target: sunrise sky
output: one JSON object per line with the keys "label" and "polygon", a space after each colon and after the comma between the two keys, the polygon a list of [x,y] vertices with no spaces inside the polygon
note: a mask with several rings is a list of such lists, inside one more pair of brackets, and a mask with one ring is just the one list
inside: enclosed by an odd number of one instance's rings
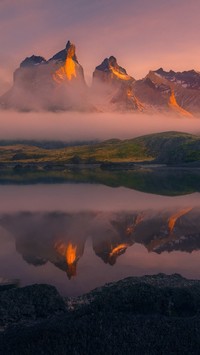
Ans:
{"label": "sunrise sky", "polygon": [[0,0],[0,94],[11,85],[13,72],[24,58],[33,54],[42,55],[47,59],[60,50],[64,48],[67,40],[69,39],[76,44],[78,59],[84,69],[86,80],[90,84],[94,68],[106,57],[112,55],[116,56],[120,65],[126,68],[127,72],[137,79],[145,76],[150,69],[154,70],[161,67],[167,70],[171,69],[176,70],[192,69],[200,70],[200,47],[199,43],[200,33],[200,23],[199,19],[200,9],[200,0],[194,0],[99,0]]}

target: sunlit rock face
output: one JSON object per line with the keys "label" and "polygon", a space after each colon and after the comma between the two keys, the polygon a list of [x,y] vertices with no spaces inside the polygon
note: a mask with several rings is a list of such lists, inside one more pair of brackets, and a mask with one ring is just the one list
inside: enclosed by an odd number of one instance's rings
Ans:
{"label": "sunlit rock face", "polygon": [[194,114],[199,113],[200,107],[200,92],[199,79],[200,75],[198,73],[191,71],[180,73],[176,73],[172,71],[166,72],[161,68],[155,71],[150,71],[145,78],[136,82],[134,87],[136,95],[139,99],[155,109],[162,111],[172,112],[179,115],[179,116],[191,118]]}
{"label": "sunlit rock face", "polygon": [[193,115],[188,111],[182,108],[178,103],[176,99],[175,93],[174,90],[171,90],[171,94],[169,100],[169,102],[168,103],[170,108],[179,114],[183,116],[189,117],[193,117]]}
{"label": "sunlit rock face", "polygon": [[174,113],[180,116],[192,117],[192,114],[184,108],[180,102],[179,102],[177,93],[177,89],[174,84],[167,79],[161,76],[155,71],[150,71],[147,75],[143,80],[138,80],[135,84],[134,88],[137,96],[140,100],[145,102],[148,106],[152,108],[162,112],[162,111]]}
{"label": "sunlit rock face", "polygon": [[53,70],[52,75],[53,80],[57,83],[60,84],[64,82],[74,81],[78,80],[85,84],[84,77],[83,69],[82,67],[78,62],[77,57],[75,51],[75,45],[68,41],[65,49],[59,52],[52,57],[48,62],[49,63],[54,65],[55,66],[55,70]]}
{"label": "sunlit rock face", "polygon": [[18,69],[14,73],[13,86],[10,91],[1,97],[0,103],[3,108],[15,108],[21,110],[32,110],[43,109],[47,110],[72,109],[84,109],[86,102],[86,86],[84,78],[84,74],[82,66],[78,62],[74,45],[68,40],[66,47],[48,60],[40,56],[33,55],[23,60]]}
{"label": "sunlit rock face", "polygon": [[111,82],[115,81],[119,83],[122,81],[126,81],[133,82],[135,79],[128,75],[125,69],[118,65],[116,58],[114,56],[110,56],[109,58],[104,59],[104,60],[100,65],[96,67],[94,72],[93,75],[94,80],[98,79],[104,82]]}
{"label": "sunlit rock face", "polygon": [[175,72],[171,70],[168,73],[161,68],[154,72],[161,77],[160,78],[167,80],[170,84],[174,91],[176,98],[177,103],[185,110],[190,112],[194,114],[199,113],[200,107],[200,72],[193,70],[186,71],[180,72]]}

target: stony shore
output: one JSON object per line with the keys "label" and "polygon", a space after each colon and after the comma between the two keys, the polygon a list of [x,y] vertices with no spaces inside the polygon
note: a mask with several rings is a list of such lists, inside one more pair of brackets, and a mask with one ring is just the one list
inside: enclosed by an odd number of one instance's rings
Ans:
{"label": "stony shore", "polygon": [[49,285],[33,285],[22,288],[0,289],[0,354],[8,355],[57,354],[136,354],[199,354],[200,344],[200,281],[194,280],[188,280],[176,274],[168,276],[163,274],[140,277],[131,277],[96,289],[85,295],[75,298],[62,298],[54,287]]}

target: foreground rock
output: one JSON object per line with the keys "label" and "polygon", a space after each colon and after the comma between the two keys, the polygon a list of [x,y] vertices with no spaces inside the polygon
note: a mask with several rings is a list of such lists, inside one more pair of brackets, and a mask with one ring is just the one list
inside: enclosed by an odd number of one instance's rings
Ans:
{"label": "foreground rock", "polygon": [[29,323],[36,320],[47,318],[53,315],[62,313],[66,311],[66,307],[64,301],[58,293],[55,287],[47,285],[34,285],[21,288],[14,288],[8,290],[0,289],[0,326],[1,330],[6,329],[9,325],[14,324]]}
{"label": "foreground rock", "polygon": [[[199,354],[200,340],[199,328],[200,324],[200,281],[187,280],[178,275],[167,276],[161,274],[154,276],[147,276],[140,278],[129,278],[97,289],[84,296],[73,299],[66,299],[66,308],[54,289],[49,287],[51,303],[48,302],[48,286],[42,286],[45,291],[45,303],[43,303],[44,298],[39,286],[33,286],[34,293],[32,300],[37,298],[44,304],[41,308],[35,308],[35,321],[31,323],[20,323],[10,326],[0,334],[0,353],[6,354],[90,354]],[[21,299],[23,305],[30,297],[26,298],[27,288],[16,290],[17,303]],[[3,308],[2,296],[6,305],[5,299],[12,299],[11,295],[14,290],[2,292],[0,304]],[[58,303],[53,302],[54,296]],[[54,306],[50,307],[52,301]],[[38,293],[34,290],[39,289]]]}

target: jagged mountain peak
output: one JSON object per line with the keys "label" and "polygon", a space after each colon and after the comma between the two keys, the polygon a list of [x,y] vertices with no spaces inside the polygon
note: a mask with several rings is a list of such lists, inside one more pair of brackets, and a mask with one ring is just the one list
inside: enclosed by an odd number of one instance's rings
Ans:
{"label": "jagged mountain peak", "polygon": [[57,67],[57,69],[53,74],[53,78],[55,82],[59,84],[64,82],[68,82],[72,80],[77,80],[81,79],[82,82],[84,82],[84,78],[83,69],[79,63],[76,54],[76,48],[74,44],[69,41],[68,41],[66,45],[65,49],[64,49],[53,56],[49,61],[49,63],[55,63],[55,67]]}
{"label": "jagged mountain peak", "polygon": [[[135,79],[129,75],[128,75],[126,70],[118,64],[117,59],[113,56],[104,59],[100,65],[95,68],[93,75],[93,84],[94,90],[99,90],[99,95],[105,96],[105,101],[107,101],[107,105],[111,110],[128,111],[145,111],[145,106],[136,96],[134,91],[134,87]],[[106,96],[104,93],[102,94],[102,86]]]}
{"label": "jagged mountain peak", "polygon": [[167,75],[171,74],[180,75],[180,74],[184,75],[182,74],[187,75],[185,74],[190,75],[195,75],[195,74],[199,75],[199,72],[194,69],[182,71],[181,73],[181,71],[175,72],[175,71],[170,69],[169,71],[165,71],[162,67],[158,69],[153,72],[163,75]]}
{"label": "jagged mountain peak", "polygon": [[172,70],[168,71],[164,71],[163,68],[161,68],[159,69],[154,71],[155,74],[175,84],[177,84],[183,87],[184,88],[199,90],[200,90],[200,72],[194,70],[194,69],[186,71],[180,72],[176,72]]}
{"label": "jagged mountain peak", "polygon": [[117,63],[117,59],[113,56],[111,56],[109,57],[104,59],[102,63],[96,67],[94,72],[93,75],[94,78],[97,78],[103,81],[110,81],[114,79],[115,80],[116,79],[122,81],[132,81],[135,79],[133,78],[127,74],[126,70]]}
{"label": "jagged mountain peak", "polygon": [[171,73],[169,74],[174,74],[176,73],[172,70],[169,71],[169,72],[165,71],[162,67],[152,72],[162,75],[168,74]]}
{"label": "jagged mountain peak", "polygon": [[71,41],[69,39],[66,44],[66,49],[69,49],[71,45],[73,45]]}
{"label": "jagged mountain peak", "polygon": [[75,51],[76,53],[76,48],[74,44],[70,41],[68,40],[65,48],[62,50],[58,52],[52,57],[49,60],[49,62],[53,60],[54,61],[59,61],[64,62],[68,56],[69,59],[70,58],[71,58],[76,62],[78,63],[77,57]]}
{"label": "jagged mountain peak", "polygon": [[33,55],[30,57],[26,57],[20,64],[20,68],[27,67],[40,64],[45,63],[47,62],[45,58],[41,56],[37,56]]}
{"label": "jagged mountain peak", "polygon": [[119,71],[122,72],[122,73],[127,75],[127,74],[126,70],[118,65],[117,60],[114,56],[110,56],[109,58],[105,58],[102,63],[98,66],[97,65],[96,70],[105,71],[110,71],[111,73],[112,69],[113,68],[114,68]]}
{"label": "jagged mountain peak", "polygon": [[149,79],[153,82],[159,83],[163,82],[162,83],[167,81],[167,77],[166,79],[164,75],[161,75],[161,71],[156,71],[150,70],[148,74],[146,75],[145,79]]}
{"label": "jagged mountain peak", "polygon": [[152,112],[169,111],[173,110],[182,115],[192,116],[189,113],[199,114],[200,106],[200,72],[193,69],[181,72],[176,72],[172,70],[166,71],[161,66],[159,69],[150,71],[144,79],[140,80],[136,80],[127,73],[126,69],[119,65],[116,57],[112,55],[104,59],[101,64],[95,68],[91,91],[87,86],[85,82],[83,68],[79,63],[76,54],[76,46],[68,39],[64,48],[48,60],[41,56],[33,55],[24,59],[14,73],[14,80],[13,87],[6,93],[0,97],[0,107],[7,108],[14,108],[26,110],[45,108],[50,109],[72,109],[79,107],[89,108],[89,110],[106,111],[144,111]]}

